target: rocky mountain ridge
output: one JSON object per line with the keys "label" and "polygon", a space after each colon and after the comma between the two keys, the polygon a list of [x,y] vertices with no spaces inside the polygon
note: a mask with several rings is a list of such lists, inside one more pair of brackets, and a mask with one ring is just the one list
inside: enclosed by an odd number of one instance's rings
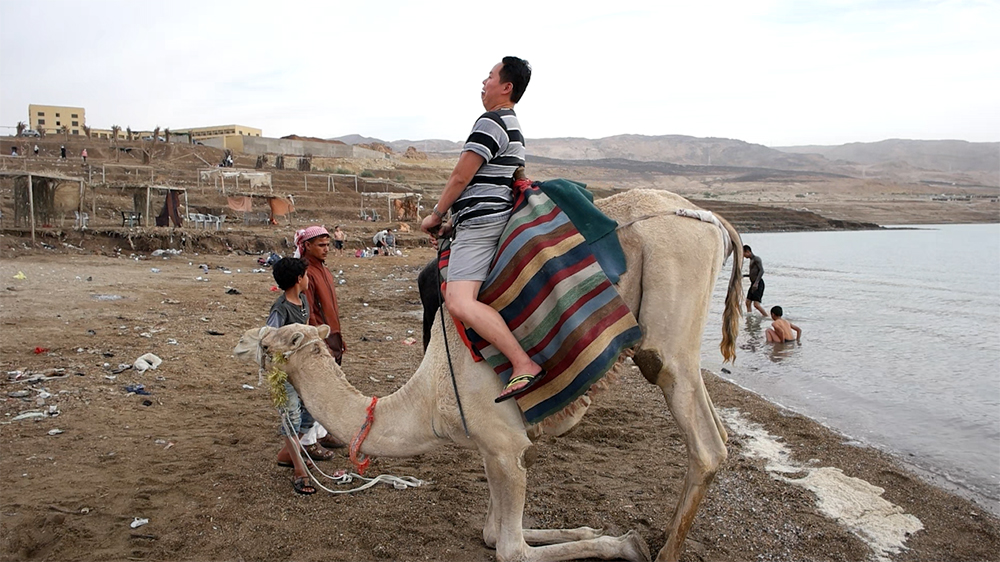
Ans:
{"label": "rocky mountain ridge", "polygon": [[[756,167],[785,170],[814,171],[838,174],[856,174],[859,167],[873,166],[930,170],[949,172],[991,172],[1000,170],[1000,142],[971,142],[956,140],[919,140],[891,139],[870,143],[854,143],[832,146],[808,146],[770,147],[734,139],[672,135],[653,136],[626,134],[597,139],[575,138],[555,138],[527,139],[528,156],[567,160],[629,160],[643,162],[664,162],[688,166]],[[411,146],[424,153],[454,153],[461,150],[462,143],[440,139],[384,141],[358,135],[346,135],[335,139],[351,144],[379,142],[388,145],[394,152],[403,153]]]}

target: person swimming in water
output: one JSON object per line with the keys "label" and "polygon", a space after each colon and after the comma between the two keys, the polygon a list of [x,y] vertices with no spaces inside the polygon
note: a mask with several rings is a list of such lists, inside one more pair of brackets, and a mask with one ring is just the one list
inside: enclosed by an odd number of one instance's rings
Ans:
{"label": "person swimming in water", "polygon": [[766,330],[767,343],[778,343],[796,341],[800,341],[802,332],[800,328],[784,319],[783,318],[783,309],[779,306],[773,306],[770,311],[770,316],[773,322],[771,327]]}

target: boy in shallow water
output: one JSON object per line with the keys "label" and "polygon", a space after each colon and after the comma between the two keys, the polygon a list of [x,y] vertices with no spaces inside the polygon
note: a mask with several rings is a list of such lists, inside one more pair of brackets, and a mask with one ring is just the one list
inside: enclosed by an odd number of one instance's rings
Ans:
{"label": "boy in shallow water", "polygon": [[767,343],[778,343],[796,341],[800,341],[802,330],[795,325],[782,318],[783,314],[783,309],[779,306],[773,306],[770,311],[770,316],[773,322],[771,327],[766,330]]}

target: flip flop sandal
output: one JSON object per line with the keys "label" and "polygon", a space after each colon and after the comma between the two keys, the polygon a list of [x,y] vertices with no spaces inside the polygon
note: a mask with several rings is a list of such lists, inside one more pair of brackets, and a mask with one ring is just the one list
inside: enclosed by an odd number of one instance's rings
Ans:
{"label": "flip flop sandal", "polygon": [[345,448],[346,444],[341,442],[334,437],[330,434],[328,434],[322,438],[318,440],[318,443],[327,449]]}
{"label": "flip flop sandal", "polygon": [[311,460],[320,461],[330,460],[335,456],[335,452],[325,448],[317,442],[304,447],[306,453]]}
{"label": "flip flop sandal", "polygon": [[[523,394],[530,390],[541,377],[540,373],[535,375],[525,374],[519,375],[510,379],[501,394],[495,399],[495,403],[500,403],[509,399],[514,398]],[[515,390],[509,390],[520,383],[527,383]]]}
{"label": "flip flop sandal", "polygon": [[316,493],[316,489],[311,484],[311,480],[307,477],[298,476],[293,478],[293,488],[296,493],[304,495],[311,495]]}

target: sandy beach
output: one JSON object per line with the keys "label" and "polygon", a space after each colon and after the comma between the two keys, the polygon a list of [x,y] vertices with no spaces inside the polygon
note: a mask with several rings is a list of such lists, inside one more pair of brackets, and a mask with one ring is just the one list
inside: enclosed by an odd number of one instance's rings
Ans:
{"label": "sandy beach", "polygon": [[[276,466],[278,418],[251,365],[234,362],[230,351],[244,329],[262,324],[274,294],[270,272],[254,273],[257,256],[234,252],[151,257],[149,251],[115,253],[81,243],[51,249],[24,250],[10,234],[4,236],[0,299],[2,388],[0,556],[10,560],[494,560],[481,538],[488,494],[478,453],[448,446],[412,459],[377,458],[369,472],[415,477],[431,483],[405,491],[382,485],[356,494],[299,496],[292,492],[289,469]],[[729,454],[697,516],[681,560],[692,561],[759,560],[994,560],[1000,550],[1000,521],[983,508],[920,479],[895,458],[858,446],[804,417],[782,409],[706,372],[708,388],[729,429]],[[530,471],[524,524],[541,528],[591,526],[615,535],[636,529],[654,553],[661,547],[683,474],[686,448],[658,390],[633,370],[600,396],[583,422],[569,436],[541,439],[538,460]],[[330,269],[346,281],[337,287],[347,345],[344,368],[351,382],[365,394],[386,395],[401,387],[422,359],[419,341],[420,315],[414,277],[432,253],[428,248],[405,248],[404,257],[373,258],[331,257]],[[164,359],[156,371],[116,370],[148,351]],[[324,471],[351,467],[342,450]],[[852,493],[843,501],[822,486],[831,482]],[[59,414],[13,421],[22,412],[50,410]],[[149,395],[127,393],[132,384],[142,384]],[[135,517],[149,519],[148,525],[129,528]],[[760,456],[784,448],[778,460]]]}

